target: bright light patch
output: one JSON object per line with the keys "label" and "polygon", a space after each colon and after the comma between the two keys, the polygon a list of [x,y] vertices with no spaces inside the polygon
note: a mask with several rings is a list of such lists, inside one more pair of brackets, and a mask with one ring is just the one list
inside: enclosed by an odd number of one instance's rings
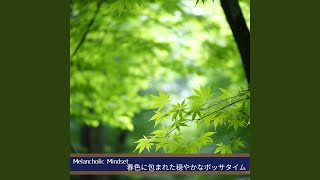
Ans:
{"label": "bright light patch", "polygon": [[197,16],[201,16],[203,14],[203,10],[201,8],[197,7],[195,7],[194,9],[193,7],[192,13]]}

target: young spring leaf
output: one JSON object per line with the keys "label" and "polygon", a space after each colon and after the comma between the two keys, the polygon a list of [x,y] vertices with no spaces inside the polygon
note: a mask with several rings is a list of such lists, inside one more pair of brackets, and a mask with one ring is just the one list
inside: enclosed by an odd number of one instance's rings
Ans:
{"label": "young spring leaf", "polygon": [[180,132],[179,133],[175,133],[173,136],[173,140],[176,142],[177,142],[183,139],[181,136],[184,134]]}
{"label": "young spring leaf", "polygon": [[199,90],[194,89],[194,91],[196,94],[197,95],[193,95],[187,98],[190,99],[193,103],[193,105],[198,106],[203,106],[206,101],[214,95],[215,94],[211,93],[211,89],[210,86],[205,89],[201,85]]}
{"label": "young spring leaf", "polygon": [[184,118],[183,117],[183,114],[187,112],[186,111],[187,108],[186,107],[187,105],[184,100],[182,103],[178,103],[177,105],[172,105],[173,108],[171,109],[169,113],[173,113],[172,118],[172,120],[176,120],[176,119],[179,114],[180,119]]}
{"label": "young spring leaf", "polygon": [[217,129],[217,126],[220,125],[225,125],[226,121],[225,115],[221,113],[217,116],[216,115],[213,121],[215,129]]}
{"label": "young spring leaf", "polygon": [[201,117],[201,111],[205,109],[202,108],[202,105],[197,104],[193,104],[190,110],[186,115],[192,115],[192,119],[193,121],[196,117],[197,115],[200,119]]}
{"label": "young spring leaf", "polygon": [[164,129],[160,129],[162,130],[157,130],[151,133],[152,134],[158,137],[162,137],[166,135],[167,131]]}
{"label": "young spring leaf", "polygon": [[196,145],[198,148],[200,152],[201,147],[204,145],[206,146],[208,143],[212,143],[213,142],[211,138],[209,137],[212,136],[214,134],[216,134],[216,132],[208,132],[204,134],[203,131],[201,135],[196,141]]}
{"label": "young spring leaf", "polygon": [[221,142],[219,143],[221,144],[217,144],[218,148],[216,149],[214,153],[216,154],[220,152],[222,154],[232,154],[232,151],[230,146],[226,145]]}
{"label": "young spring leaf", "polygon": [[155,115],[153,115],[149,121],[155,120],[155,124],[154,127],[158,126],[156,125],[159,124],[162,120],[162,123],[167,115],[167,113],[165,112],[155,111]]}
{"label": "young spring leaf", "polygon": [[219,96],[219,99],[223,99],[230,98],[232,96],[232,92],[222,88],[219,88],[220,90],[223,94]]}
{"label": "young spring leaf", "polygon": [[138,145],[137,145],[135,150],[134,150],[135,152],[138,148],[139,150],[139,155],[145,148],[149,151],[150,148],[153,144],[148,138],[144,136],[145,137],[135,142],[136,143],[138,143]]}
{"label": "young spring leaf", "polygon": [[155,152],[159,150],[161,148],[163,148],[166,153],[167,149],[168,143],[165,139],[162,138],[159,143],[156,144],[156,148]]}
{"label": "young spring leaf", "polygon": [[246,125],[246,121],[244,120],[232,119],[230,122],[230,123],[229,127],[233,126],[235,130],[236,131],[237,131],[239,127],[245,127]]}
{"label": "young spring leaf", "polygon": [[152,96],[154,104],[151,107],[150,105],[150,109],[158,108],[159,111],[164,108],[165,105],[169,102],[170,102],[170,93],[166,94],[161,91],[159,91],[159,96]]}
{"label": "young spring leaf", "polygon": [[242,142],[240,137],[238,138],[234,138],[230,141],[230,145],[232,149],[236,150],[240,150],[240,148],[244,148],[245,146],[243,140]]}
{"label": "young spring leaf", "polygon": [[[169,121],[170,124],[166,124],[162,123],[162,129],[151,132],[151,140],[145,137],[136,142],[138,144],[135,150],[139,150],[139,154],[145,149],[149,150],[153,144],[156,146],[154,151],[158,151],[162,147],[165,152],[176,153],[198,153],[202,147],[214,142],[210,137],[217,132],[211,132],[201,133],[200,137],[196,139],[193,138],[188,141],[182,138],[183,129],[180,127],[187,127],[189,122],[196,122],[198,128],[204,121],[208,129],[212,122],[216,130],[221,124],[228,127],[228,128],[233,126],[235,131],[240,127],[245,127],[249,124],[250,116],[250,103],[249,105],[250,100],[243,97],[247,90],[239,92],[239,95],[232,95],[231,91],[226,90],[221,88],[223,95],[219,98],[231,100],[229,101],[224,100],[211,103],[207,100],[212,96],[210,87],[206,88],[201,87],[198,89],[194,89],[195,94],[187,99],[191,100],[191,106],[188,106],[185,100],[180,103],[175,104],[171,106],[172,108],[165,112],[160,112],[170,101],[170,94],[166,94],[160,91],[158,96],[153,96],[154,103],[150,108],[159,108],[150,119],[155,121],[155,126],[161,122],[163,122],[165,118],[171,116],[172,121]],[[235,150],[245,147],[243,142],[240,138],[230,140],[230,144],[219,143],[217,148],[213,153],[230,154]]]}

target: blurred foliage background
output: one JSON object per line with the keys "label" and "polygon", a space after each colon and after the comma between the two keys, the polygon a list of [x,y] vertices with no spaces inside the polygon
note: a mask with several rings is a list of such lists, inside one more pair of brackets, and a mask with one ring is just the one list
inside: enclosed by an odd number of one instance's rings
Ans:
{"label": "blurred foliage background", "polygon": [[[197,0],[139,0],[135,3],[131,0],[70,0],[70,138],[72,151],[79,153],[87,152],[112,153],[132,153],[136,146],[135,141],[154,130],[153,123],[148,121],[152,115],[152,111],[147,108],[150,104],[150,95],[157,95],[159,90],[171,93],[173,101],[179,101],[192,94],[193,88],[210,85],[218,97],[219,93],[218,88],[235,89],[248,86],[240,56],[231,30],[218,0],[202,2],[195,5]],[[248,177],[236,176],[136,176],[85,177],[72,176],[72,179],[100,179],[225,179],[244,179]],[[248,27],[250,27],[250,0],[240,0],[239,3]],[[241,136],[245,138],[247,148],[241,152],[249,153],[249,131],[243,131]],[[192,127],[188,129],[190,138],[201,132],[201,128]],[[215,136],[220,139],[228,138],[228,133]],[[202,153],[212,153],[212,147],[208,146]]]}

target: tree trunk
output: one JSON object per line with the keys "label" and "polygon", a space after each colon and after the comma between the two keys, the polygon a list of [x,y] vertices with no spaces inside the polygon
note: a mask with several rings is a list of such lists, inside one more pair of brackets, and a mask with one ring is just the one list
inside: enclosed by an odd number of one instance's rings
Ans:
{"label": "tree trunk", "polygon": [[123,152],[125,149],[125,143],[127,139],[128,135],[128,131],[127,130],[123,130],[118,134],[117,139],[117,143],[118,141],[115,151],[117,152],[115,153]]}
{"label": "tree trunk", "polygon": [[225,14],[227,20],[230,26],[235,40],[241,56],[243,65],[245,70],[246,78],[249,84],[250,84],[250,33],[247,26],[239,5],[238,0],[221,0],[221,5]]}
{"label": "tree trunk", "polygon": [[82,125],[81,130],[81,143],[83,147],[87,148],[87,152],[90,153],[103,153],[104,151],[104,147],[103,149],[104,143],[104,139],[103,126],[101,123],[97,128],[85,125]]}
{"label": "tree trunk", "polygon": [[[81,130],[81,145],[87,149],[87,153],[103,153],[104,151],[104,134],[103,129],[104,129],[102,124],[101,124],[96,128],[85,125],[82,125]],[[81,180],[104,180],[106,179],[105,176],[89,175],[83,175],[82,177],[81,175]]]}

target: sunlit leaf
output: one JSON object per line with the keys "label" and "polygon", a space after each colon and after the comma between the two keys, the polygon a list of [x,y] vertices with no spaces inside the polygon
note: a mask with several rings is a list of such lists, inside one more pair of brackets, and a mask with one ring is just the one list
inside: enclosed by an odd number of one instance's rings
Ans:
{"label": "sunlit leaf", "polygon": [[151,109],[158,108],[159,112],[169,101],[170,103],[170,93],[166,94],[161,91],[159,91],[159,96],[152,96],[154,104],[151,106],[150,107]]}
{"label": "sunlit leaf", "polygon": [[218,144],[217,143],[218,148],[216,149],[214,153],[215,153],[215,154],[220,152],[220,154],[232,154],[232,151],[230,146],[226,145],[221,142]]}

